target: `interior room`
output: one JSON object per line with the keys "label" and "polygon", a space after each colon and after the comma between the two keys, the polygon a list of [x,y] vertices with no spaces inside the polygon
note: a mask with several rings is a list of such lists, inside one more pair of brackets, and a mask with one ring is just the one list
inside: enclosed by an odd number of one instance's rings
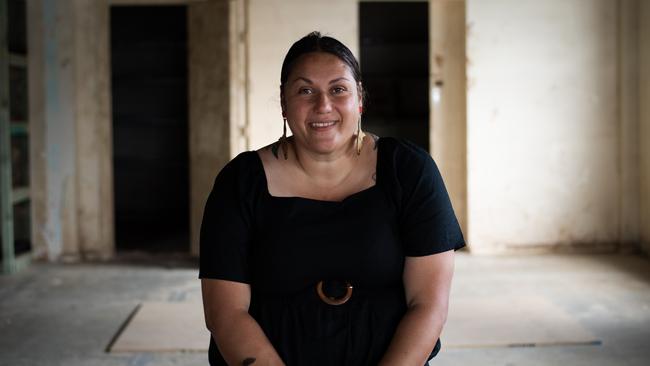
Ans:
{"label": "interior room", "polygon": [[210,333],[206,328],[198,270],[202,219],[206,202],[220,170],[237,155],[277,142],[284,130],[280,72],[285,55],[294,41],[315,30],[342,41],[359,60],[366,98],[360,124],[367,133],[409,140],[431,156],[439,170],[467,245],[454,254],[455,268],[441,350],[429,365],[648,365],[650,351],[650,213],[650,0],[99,0],[0,0],[0,220],[2,272],[0,276],[0,365],[206,365]]}

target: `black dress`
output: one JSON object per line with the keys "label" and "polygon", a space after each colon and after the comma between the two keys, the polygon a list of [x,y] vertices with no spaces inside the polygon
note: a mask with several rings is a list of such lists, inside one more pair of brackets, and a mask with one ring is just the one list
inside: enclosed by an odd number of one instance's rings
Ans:
{"label": "black dress", "polygon": [[[257,152],[244,152],[227,164],[218,175],[206,205],[201,229],[200,252],[200,278],[222,279],[250,284],[252,293],[249,313],[257,321],[286,365],[376,365],[384,354],[406,309],[402,276],[405,256],[423,256],[461,248],[465,243],[442,179],[436,165],[427,152],[408,142],[391,138],[381,138],[378,142],[376,185],[352,195],[339,202],[323,201],[298,197],[273,197],[269,193],[262,163]],[[327,295],[336,296],[337,284],[346,281],[354,287],[351,298],[344,305],[329,305],[322,301],[316,292],[316,285],[321,279],[332,285]],[[211,337],[209,355],[210,365],[226,365]],[[430,357],[435,355],[440,347],[439,341]]]}

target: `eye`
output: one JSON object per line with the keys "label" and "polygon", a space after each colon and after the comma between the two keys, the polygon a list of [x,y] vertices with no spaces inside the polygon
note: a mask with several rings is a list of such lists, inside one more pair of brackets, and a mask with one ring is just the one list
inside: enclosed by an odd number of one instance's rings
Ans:
{"label": "eye", "polygon": [[307,88],[300,88],[298,92],[299,94],[303,94],[308,95],[313,93],[313,91],[311,89]]}
{"label": "eye", "polygon": [[332,88],[332,94],[338,94],[342,93],[346,91],[346,88],[344,87],[339,86]]}

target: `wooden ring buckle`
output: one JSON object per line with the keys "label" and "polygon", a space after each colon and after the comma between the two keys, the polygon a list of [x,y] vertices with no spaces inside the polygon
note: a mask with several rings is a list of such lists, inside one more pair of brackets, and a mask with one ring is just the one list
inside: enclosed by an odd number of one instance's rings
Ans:
{"label": "wooden ring buckle", "polygon": [[345,282],[346,289],[346,293],[343,297],[339,298],[331,297],[326,295],[323,291],[323,281],[320,281],[317,285],[317,292],[321,300],[326,303],[330,305],[341,305],[347,302],[351,298],[353,287],[349,282]]}

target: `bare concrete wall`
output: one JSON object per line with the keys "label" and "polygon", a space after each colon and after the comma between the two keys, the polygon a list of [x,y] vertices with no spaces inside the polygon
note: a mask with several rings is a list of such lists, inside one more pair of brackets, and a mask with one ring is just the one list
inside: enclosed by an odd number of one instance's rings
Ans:
{"label": "bare concrete wall", "polygon": [[112,119],[110,111],[110,92],[109,71],[110,67],[109,44],[109,8],[105,0],[97,1],[74,0],[75,68],[75,99],[77,186],[77,200],[78,232],[81,255],[87,259],[107,259],[114,253],[114,213],[112,161]]}
{"label": "bare concrete wall", "polygon": [[650,253],[650,68],[647,66],[650,65],[650,2],[646,1],[640,1],[639,18],[639,54],[640,52],[639,65],[640,125],[639,141],[640,149],[640,184],[641,190],[640,194],[641,198],[640,221],[642,245],[646,253]]}
{"label": "bare concrete wall", "polygon": [[59,1],[29,0],[28,5],[29,42],[30,131],[32,222],[32,236],[35,256],[72,261],[82,258],[108,258],[112,253],[113,245],[111,153],[107,47],[108,9],[104,1],[89,2],[81,0]]}
{"label": "bare concrete wall", "polygon": [[248,0],[230,0],[229,3],[229,56],[230,61],[229,66],[229,74],[230,78],[229,82],[230,90],[229,98],[230,102],[229,108],[230,130],[230,156],[233,157],[238,153],[247,150],[250,145],[249,129],[248,102],[248,83],[249,79],[248,74],[249,65],[248,50]]}
{"label": "bare concrete wall", "polygon": [[441,171],[457,217],[464,233],[467,233],[467,170],[466,99],[467,91],[466,87],[465,20],[465,0],[431,0],[430,5],[430,108],[431,112],[430,133],[431,152]]}
{"label": "bare concrete wall", "polygon": [[248,44],[249,66],[248,113],[250,120],[248,133],[250,138],[248,149],[256,149],[276,141],[282,134],[282,120],[279,93],[281,63],[290,46],[301,37],[312,31],[317,30],[338,39],[351,49],[354,54],[358,56],[358,2],[354,0],[249,0],[248,19]]}
{"label": "bare concrete wall", "polygon": [[[467,131],[463,131],[462,117],[441,109],[433,110],[433,152],[440,163],[459,217],[463,222],[463,150],[467,150],[467,237],[475,252],[492,252],[508,248],[571,247],[582,244],[597,248],[610,248],[634,229],[634,198],[621,193],[634,189],[633,148],[634,124],[634,106],[616,103],[628,101],[624,82],[618,95],[618,76],[633,80],[618,65],[633,64],[634,56],[619,55],[616,1],[598,0],[585,6],[583,1],[495,1],[467,0],[469,78]],[[112,193],[107,25],[108,2],[29,0],[30,105],[32,153],[32,188],[35,253],[52,259],[106,256],[113,250]],[[192,1],[188,13],[190,41],[190,124],[192,252],[197,253],[197,231],[205,199],[218,169],[240,150],[257,148],[276,140],[283,131],[279,105],[279,73],[283,56],[294,41],[314,29],[338,37],[358,54],[358,2],[353,0],[318,1],[280,0]],[[650,146],[650,116],[648,104],[639,103],[639,202],[641,239],[650,244]],[[435,26],[459,25],[433,10],[436,6],[451,6],[450,15],[460,17],[456,0],[432,1],[432,50],[442,50],[458,58],[462,47],[454,34],[438,39]],[[648,69],[641,66],[650,64],[647,2],[640,1],[639,100],[649,100]],[[432,73],[445,77],[441,96],[461,99],[460,63],[438,65],[434,52]],[[436,126],[437,117],[447,121]]]}
{"label": "bare concrete wall", "polygon": [[[79,242],[77,233],[76,160],[75,95],[74,85],[76,76],[74,70],[75,61],[74,42],[74,7],[72,2],[56,2],[32,0],[29,6],[31,13],[29,20],[35,22],[34,30],[42,30],[42,33],[31,34],[29,40],[34,42],[30,47],[30,61],[28,70],[31,86],[41,86],[42,93],[37,90],[30,91],[30,121],[33,133],[32,170],[43,169],[31,178],[35,193],[32,197],[35,212],[33,225],[35,253],[52,259],[76,260],[79,256]],[[34,52],[34,45],[42,46],[41,50]],[[34,77],[43,77],[39,81]]]}
{"label": "bare concrete wall", "polygon": [[620,208],[620,238],[622,249],[628,251],[637,249],[639,240],[639,221],[640,217],[639,204],[640,185],[639,134],[639,66],[639,0],[621,0],[619,14],[619,84],[620,152],[620,195],[621,199]]}
{"label": "bare concrete wall", "polygon": [[204,205],[217,173],[231,159],[230,132],[230,95],[229,10],[228,1],[209,1],[202,3],[193,3],[188,6],[189,82],[189,113],[190,199],[190,219],[191,253],[198,256],[199,234]]}
{"label": "bare concrete wall", "polygon": [[[112,127],[110,92],[109,15],[110,0],[91,1],[79,0],[56,1],[28,0],[29,43],[30,139],[34,255],[52,260],[102,259],[110,257],[115,250],[114,231],[112,144]],[[231,158],[230,140],[229,89],[229,0],[194,1],[134,0],[118,2],[122,5],[188,4],[190,95],[190,188],[191,252],[198,253],[198,231],[204,203],[217,171]]]}
{"label": "bare concrete wall", "polygon": [[30,188],[32,228],[31,232],[32,244],[32,255],[36,258],[47,258],[48,253],[46,228],[47,216],[46,172],[45,135],[45,99],[44,36],[43,7],[42,1],[36,0],[28,0],[26,4],[27,8],[27,23],[29,27],[28,38],[28,68],[29,120],[30,130],[29,134],[30,178]]}
{"label": "bare concrete wall", "polygon": [[566,248],[613,249],[619,240],[620,200],[619,189],[617,89],[617,2],[605,0],[584,1],[572,0],[531,1],[505,0],[495,1],[467,0],[468,33],[467,37],[468,69],[468,238],[474,252],[493,252],[507,249]]}

